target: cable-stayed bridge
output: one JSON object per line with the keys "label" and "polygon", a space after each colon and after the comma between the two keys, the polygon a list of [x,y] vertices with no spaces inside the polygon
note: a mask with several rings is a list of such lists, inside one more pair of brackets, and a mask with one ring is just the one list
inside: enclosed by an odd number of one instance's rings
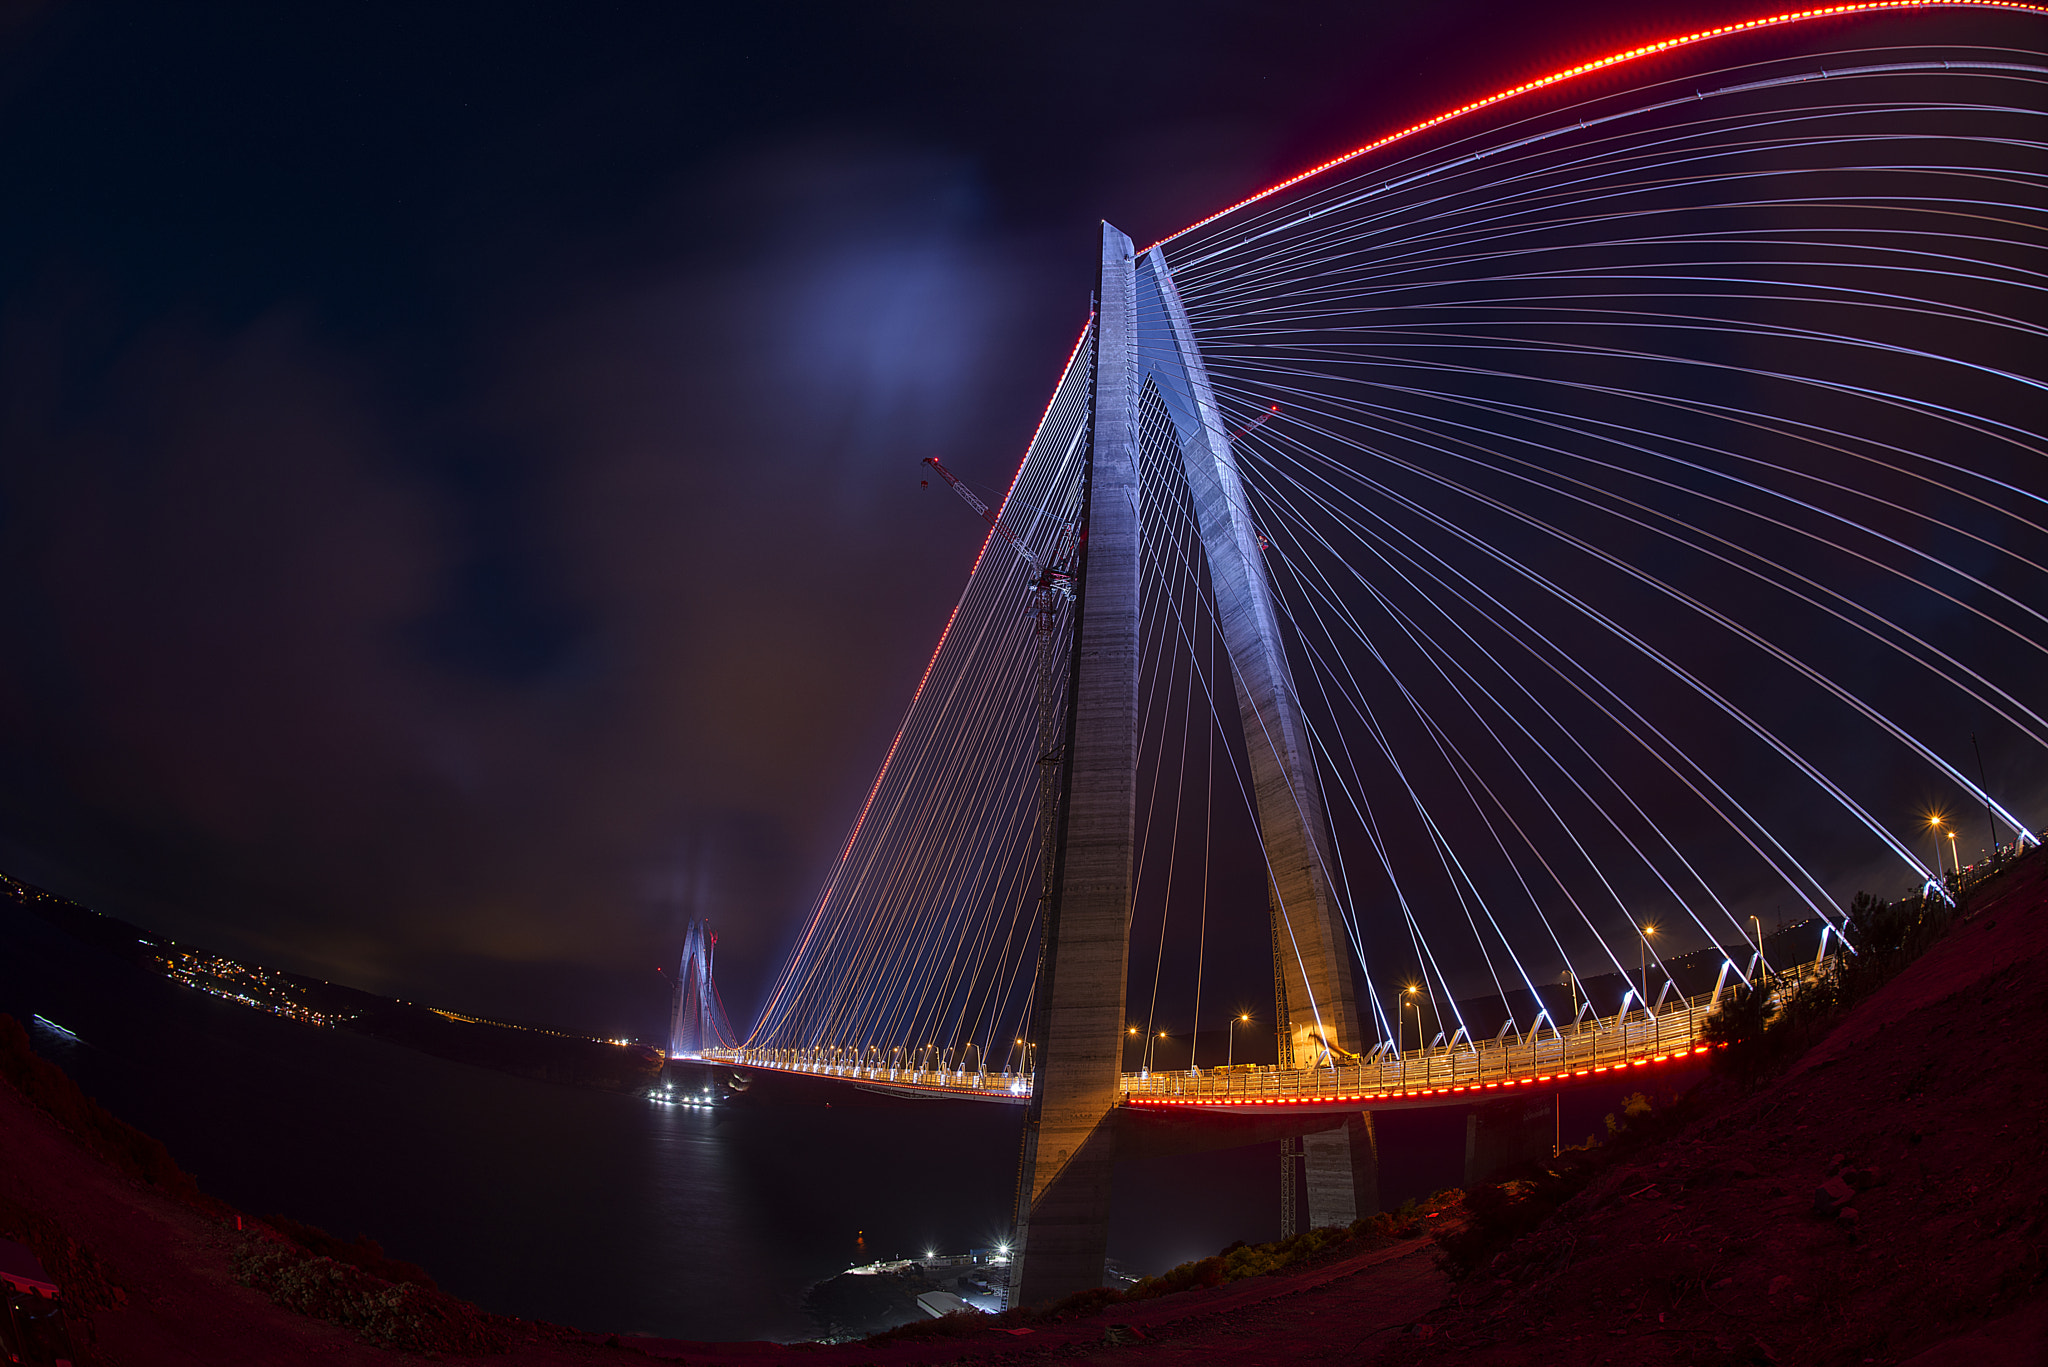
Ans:
{"label": "cable-stayed bridge", "polygon": [[[2042,360],[2048,260],[2048,72],[2039,5],[1882,3],[1828,7],[1657,43],[1514,88],[1380,139],[1144,249],[1105,223],[1093,307],[1006,492],[992,496],[984,548],[775,987],[745,1041],[703,1055],[907,1092],[1005,1100],[1026,1108],[1017,1215],[1022,1299],[1045,1300],[1099,1280],[1117,1135],[1141,1112],[1304,1135],[1311,1221],[1337,1223],[1370,1209],[1374,1110],[1559,1085],[1693,1058],[1714,1002],[1855,951],[1843,907],[1861,880],[1884,894],[1950,900],[1973,870],[2030,843],[2048,785],[2048,443]],[[1765,911],[1789,906],[1816,931],[1797,964],[1765,962]],[[1678,996],[1669,957],[1721,945],[1713,990]],[[1158,1067],[1158,1037],[1189,1040],[1186,1068]]]}

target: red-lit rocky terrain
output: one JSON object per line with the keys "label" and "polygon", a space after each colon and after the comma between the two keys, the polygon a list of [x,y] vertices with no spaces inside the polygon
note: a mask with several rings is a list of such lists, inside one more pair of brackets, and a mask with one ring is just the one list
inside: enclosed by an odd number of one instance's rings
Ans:
{"label": "red-lit rocky terrain", "polygon": [[1968,916],[1944,941],[1853,1010],[1774,1082],[1744,1098],[1717,1079],[1701,1116],[1675,1137],[1614,1164],[1558,1210],[1549,1223],[1492,1260],[1378,1360],[1390,1364],[1916,1363],[1916,1367],[2039,1367],[2048,1360],[2048,1259],[2043,1259],[2048,1190],[2048,867],[2038,852],[1976,893]]}
{"label": "red-lit rocky terrain", "polygon": [[[31,1059],[17,1027],[1,1044],[0,1233],[33,1245],[73,1296],[82,1364],[396,1364],[422,1360],[515,1364],[630,1362],[879,1364],[1088,1362],[1177,1363],[1766,1364],[1901,1363],[1987,1367],[2048,1362],[2048,1296],[2043,1248],[2048,1186],[2048,860],[2037,853],[1975,892],[1969,916],[1929,953],[1851,1011],[1780,1075],[1755,1088],[1718,1076],[1677,1112],[1649,1121],[1545,1188],[1562,1203],[1534,1230],[1511,1240],[1517,1207],[1498,1198],[1448,1203],[1334,1242],[1285,1271],[1032,1322],[936,1324],[880,1340],[831,1347],[684,1343],[604,1336],[487,1315],[435,1290],[424,1275],[358,1246],[327,1248],[308,1230],[294,1244],[199,1193],[157,1145],[87,1104],[53,1066]],[[1477,1270],[1454,1281],[1433,1235],[1445,1235]]]}

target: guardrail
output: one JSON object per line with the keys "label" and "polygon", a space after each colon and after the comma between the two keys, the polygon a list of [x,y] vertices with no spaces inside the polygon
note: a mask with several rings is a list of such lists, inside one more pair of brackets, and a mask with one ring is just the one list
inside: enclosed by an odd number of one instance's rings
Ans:
{"label": "guardrail", "polygon": [[1378,1058],[1295,1069],[1261,1067],[1125,1076],[1125,1100],[1137,1104],[1224,1106],[1298,1100],[1402,1099],[1591,1075],[1641,1063],[1666,1061],[1705,1049],[1701,1030],[1711,1006],[1687,1002],[1652,1017],[1645,1012],[1621,1021],[1588,1021],[1558,1032],[1549,1029],[1523,1039],[1487,1040],[1383,1054]]}
{"label": "guardrail", "polygon": [[[1546,1022],[1527,1035],[1395,1051],[1388,1049],[1364,1058],[1301,1068],[1256,1065],[1123,1075],[1122,1096],[1126,1104],[1222,1107],[1310,1099],[1329,1101],[1400,1099],[1580,1077],[1704,1052],[1703,1028],[1718,999],[1719,991],[1670,1003],[1654,1014],[1637,1005],[1614,1017],[1582,1019],[1560,1030]],[[887,1065],[838,1056],[830,1049],[808,1050],[713,1050],[702,1057],[735,1066],[842,1080],[883,1090],[1023,1102],[1031,1096],[1033,1074]],[[1773,997],[1798,981],[1831,971],[1832,958],[1772,975],[1767,982]]]}
{"label": "guardrail", "polygon": [[732,1066],[842,1080],[859,1085],[907,1093],[938,1093],[1017,1103],[1028,1101],[1031,1093],[1031,1075],[966,1069],[925,1068],[856,1062],[832,1056],[837,1050],[729,1050],[707,1050],[699,1057]]}

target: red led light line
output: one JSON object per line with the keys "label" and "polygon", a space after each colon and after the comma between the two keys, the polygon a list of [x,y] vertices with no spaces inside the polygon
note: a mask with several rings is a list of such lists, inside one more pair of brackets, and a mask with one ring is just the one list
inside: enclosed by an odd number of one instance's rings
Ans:
{"label": "red led light line", "polygon": [[2048,15],[2048,5],[2024,3],[2019,0],[1866,0],[1852,3],[1787,12],[1733,24],[1719,26],[1633,48],[1552,73],[1481,98],[1379,138],[1301,172],[1195,222],[1153,244],[1158,247],[1314,177],[1392,144],[1456,119],[1518,97],[1590,73],[1717,38],[1782,26],[1813,19],[1892,11],[1931,9],[1986,9]]}
{"label": "red led light line", "polygon": [[[901,722],[835,863],[833,874],[817,901],[816,909],[790,961],[792,965],[800,962],[817,930],[866,819],[899,748],[905,732],[940,657],[965,598],[965,591],[950,613]],[[999,521],[1063,386],[1066,377],[1093,327],[1094,317],[1091,313],[1060,371],[1060,377],[1024,451],[996,512]],[[970,587],[996,531],[992,523],[970,571]],[[791,983],[784,983],[759,1018],[759,1023],[768,1023]]]}

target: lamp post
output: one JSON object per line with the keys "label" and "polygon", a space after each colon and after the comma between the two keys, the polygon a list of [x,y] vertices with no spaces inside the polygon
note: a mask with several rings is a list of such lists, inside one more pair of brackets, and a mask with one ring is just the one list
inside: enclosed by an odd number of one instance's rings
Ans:
{"label": "lamp post", "polygon": [[1645,923],[1640,926],[1641,936],[1639,942],[1639,972],[1642,979],[1642,1003],[1646,1014],[1650,1013],[1647,985],[1647,950],[1650,938],[1657,932],[1653,924]]}
{"label": "lamp post", "polygon": [[1240,1023],[1248,1023],[1250,1019],[1249,1013],[1240,1013],[1240,1015],[1232,1019],[1227,1034],[1227,1056],[1226,1069],[1234,1065],[1234,1030],[1236,1025]]}
{"label": "lamp post", "polygon": [[[1406,1074],[1406,1056],[1403,1044],[1405,1024],[1405,1010],[1416,990],[1415,986],[1411,985],[1405,989],[1404,999],[1397,999],[1397,1056],[1400,1060],[1401,1084],[1405,1088]],[[1419,1037],[1419,1016],[1418,1018],[1418,1039]]]}
{"label": "lamp post", "polygon": [[1929,827],[1934,838],[1937,857],[1937,881],[1943,872],[1942,863],[1939,857],[1939,848],[1942,822],[1943,818],[1939,814],[1929,817]]}
{"label": "lamp post", "polygon": [[1956,848],[1957,833],[1952,829],[1947,832],[1951,845],[1952,867],[1957,887],[1960,891],[1961,884],[1959,855]]}
{"label": "lamp post", "polygon": [[[1423,1049],[1421,1044],[1423,1029],[1420,1012],[1420,1005],[1416,998],[1418,990],[1416,986],[1412,985],[1407,988],[1405,1005],[1416,1013],[1417,1025],[1418,1050]],[[1406,1066],[1404,1053],[1402,1069],[1404,1087]]]}

